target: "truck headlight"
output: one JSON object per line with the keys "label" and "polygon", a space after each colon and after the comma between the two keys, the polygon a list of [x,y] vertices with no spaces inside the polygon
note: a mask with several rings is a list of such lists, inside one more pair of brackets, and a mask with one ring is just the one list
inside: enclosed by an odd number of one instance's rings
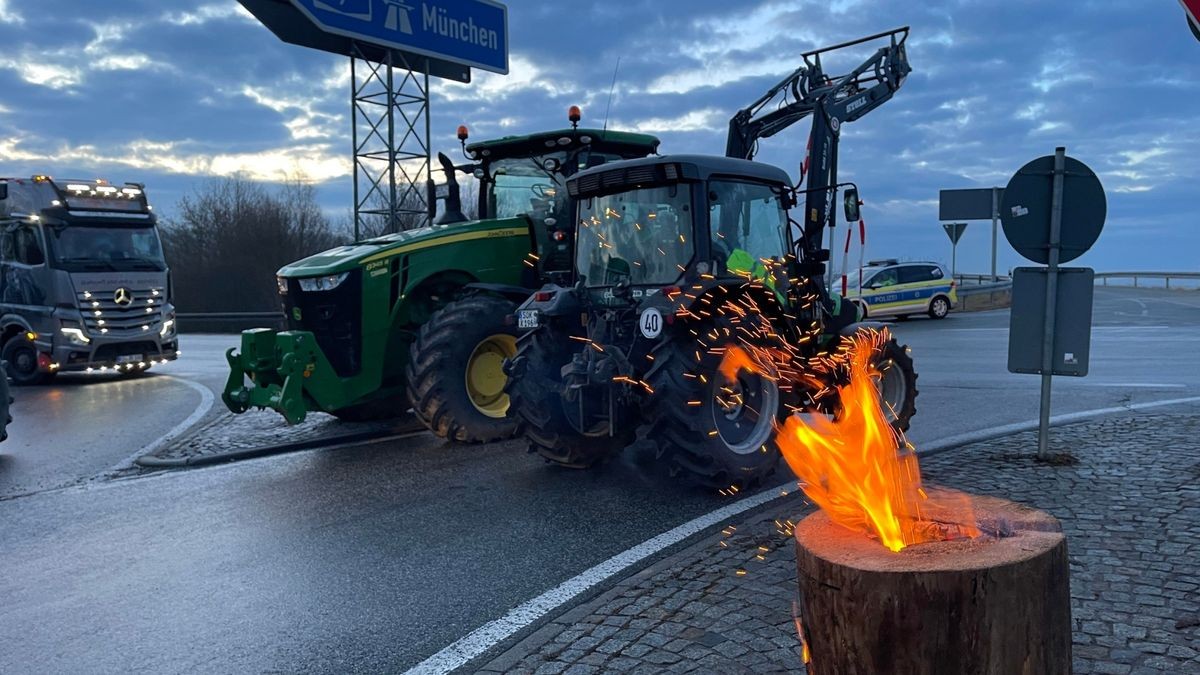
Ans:
{"label": "truck headlight", "polygon": [[175,320],[173,316],[162,322],[160,329],[160,338],[167,338],[175,333]]}
{"label": "truck headlight", "polygon": [[288,291],[288,286],[286,278],[277,276],[276,278],[277,288],[279,295],[287,295]]}
{"label": "truck headlight", "polygon": [[299,278],[298,282],[302,290],[306,292],[329,291],[338,287],[348,276],[349,272],[344,272],[340,274],[306,278]]}
{"label": "truck headlight", "polygon": [[63,321],[59,332],[67,339],[68,343],[74,345],[85,346],[90,343],[90,339],[84,332],[81,326],[78,322],[70,321]]}

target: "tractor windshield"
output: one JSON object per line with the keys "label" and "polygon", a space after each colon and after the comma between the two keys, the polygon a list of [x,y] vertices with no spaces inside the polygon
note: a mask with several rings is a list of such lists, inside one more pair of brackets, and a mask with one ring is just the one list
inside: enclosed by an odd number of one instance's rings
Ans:
{"label": "tractor windshield", "polygon": [[693,217],[691,206],[691,188],[683,184],[665,187],[641,189],[588,199],[580,204],[580,226],[577,238],[577,271],[589,286],[611,286],[623,281],[636,285],[667,285],[678,279],[694,256]]}

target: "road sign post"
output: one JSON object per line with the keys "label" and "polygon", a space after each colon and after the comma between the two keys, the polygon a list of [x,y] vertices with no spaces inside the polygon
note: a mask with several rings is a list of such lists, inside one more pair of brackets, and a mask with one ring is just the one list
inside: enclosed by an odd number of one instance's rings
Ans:
{"label": "road sign post", "polygon": [[[1054,155],[1030,161],[1014,175],[1005,189],[1000,211],[1006,238],[1021,255],[1035,262],[1047,264],[1045,268],[1022,268],[1014,276],[1013,305],[1010,321],[1009,371],[1042,375],[1039,415],[1038,458],[1049,459],[1048,438],[1053,374],[1086,375],[1090,339],[1092,270],[1085,268],[1063,269],[1060,264],[1074,259],[1090,248],[1099,236],[1106,215],[1106,203],[1102,186],[1093,172],[1081,162],[1066,156],[1065,148],[1059,146]],[[1060,291],[1061,274],[1072,273],[1070,288],[1074,289],[1067,298]],[[1042,303],[1039,311],[1034,310],[1034,289],[1040,292]],[[1031,347],[1037,348],[1036,369],[1029,364]],[[1059,325],[1067,325],[1070,338],[1059,336]],[[1081,271],[1088,285],[1082,288],[1078,282]],[[1029,330],[1039,320],[1038,331]],[[1081,339],[1079,331],[1087,332]]]}
{"label": "road sign post", "polygon": [[998,280],[997,265],[997,252],[1000,217],[999,209],[1004,193],[1004,188],[995,187],[978,189],[945,189],[939,191],[939,220],[945,221],[954,220],[992,220],[991,274],[993,281]]}
{"label": "road sign post", "polygon": [[944,223],[943,228],[950,239],[952,243],[952,252],[951,279],[954,279],[956,274],[956,252],[957,244],[965,230],[967,223],[962,222],[956,223]]}

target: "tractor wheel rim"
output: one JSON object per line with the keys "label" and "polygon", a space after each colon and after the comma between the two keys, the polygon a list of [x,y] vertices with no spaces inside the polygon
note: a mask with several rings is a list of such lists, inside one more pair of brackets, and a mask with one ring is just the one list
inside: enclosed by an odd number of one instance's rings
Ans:
{"label": "tractor wheel rim", "polygon": [[465,374],[465,381],[468,397],[472,404],[481,414],[494,419],[504,418],[509,407],[509,397],[504,390],[507,378],[503,371],[504,360],[516,356],[516,340],[512,335],[498,334],[487,337],[476,346],[469,357]]}
{"label": "tractor wheel rim", "polygon": [[907,391],[907,376],[894,360],[888,359],[875,364],[880,376],[876,382],[876,386],[885,418],[889,423],[896,420],[905,403],[904,399]]}
{"label": "tractor wheel rim", "polygon": [[760,451],[767,443],[773,431],[773,421],[779,402],[779,392],[776,382],[758,374],[744,371],[738,374],[735,381],[731,381],[720,375],[715,380],[712,405],[712,416],[717,435],[731,452],[741,455],[747,455]]}

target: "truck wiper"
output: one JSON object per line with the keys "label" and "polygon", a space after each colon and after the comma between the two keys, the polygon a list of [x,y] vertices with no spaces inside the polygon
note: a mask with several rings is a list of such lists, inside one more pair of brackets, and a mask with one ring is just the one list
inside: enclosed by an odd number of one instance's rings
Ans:
{"label": "truck wiper", "polygon": [[73,265],[75,264],[101,266],[113,271],[118,270],[110,261],[91,257],[69,257],[59,259],[59,264]]}

